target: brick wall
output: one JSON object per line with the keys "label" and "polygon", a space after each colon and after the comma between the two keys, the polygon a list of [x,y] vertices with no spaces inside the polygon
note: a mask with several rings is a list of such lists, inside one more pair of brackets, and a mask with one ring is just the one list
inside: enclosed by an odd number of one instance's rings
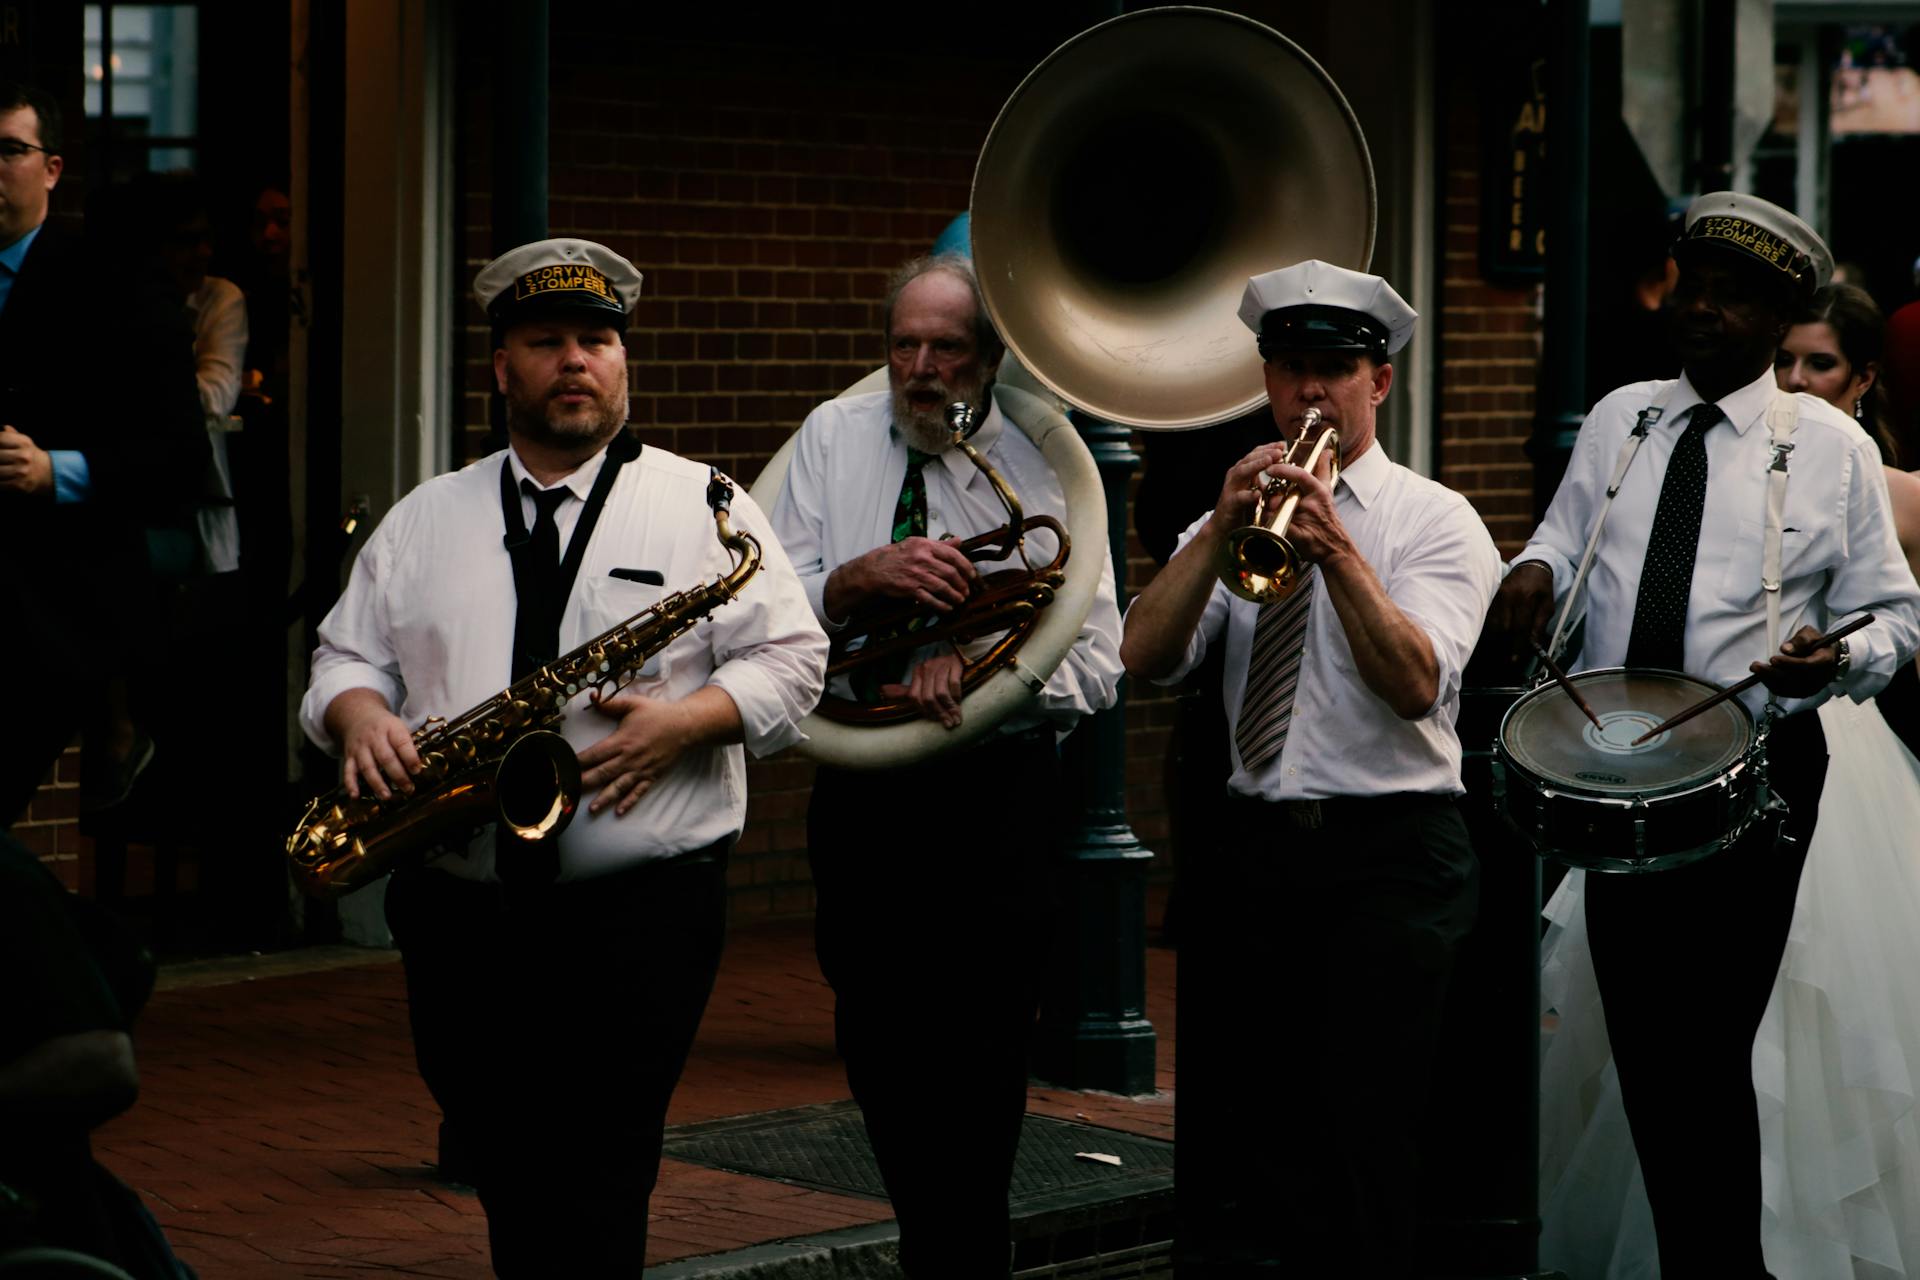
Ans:
{"label": "brick wall", "polygon": [[1539,287],[1503,288],[1486,283],[1480,272],[1482,134],[1476,78],[1457,74],[1445,85],[1445,116],[1440,134],[1443,139],[1442,254],[1438,478],[1469,498],[1486,522],[1503,556],[1517,552],[1533,529],[1533,467],[1522,448],[1532,429],[1539,348]]}
{"label": "brick wall", "polygon": [[12,835],[53,870],[70,890],[81,891],[90,889],[90,841],[79,834],[79,754],[76,746],[64,753],[34,797],[24,818],[10,829]]}

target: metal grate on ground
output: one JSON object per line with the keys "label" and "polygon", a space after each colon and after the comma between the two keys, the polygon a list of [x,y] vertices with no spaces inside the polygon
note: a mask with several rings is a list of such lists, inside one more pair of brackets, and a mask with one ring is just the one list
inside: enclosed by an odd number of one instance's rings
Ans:
{"label": "metal grate on ground", "polygon": [[1053,1263],[1015,1271],[1013,1280],[1173,1280],[1173,1245],[1169,1240],[1060,1263]]}
{"label": "metal grate on ground", "polygon": [[[856,1104],[849,1101],[669,1127],[663,1152],[668,1157],[721,1170],[769,1178],[813,1189],[884,1200],[887,1195]],[[1173,1144],[1124,1132],[1028,1114],[1024,1123],[1010,1194],[1017,1215],[1022,1202],[1056,1198],[1061,1192],[1097,1192],[1109,1187],[1115,1195],[1128,1195],[1141,1180],[1164,1181],[1173,1169]],[[1082,1152],[1117,1156],[1119,1166],[1077,1157]]]}

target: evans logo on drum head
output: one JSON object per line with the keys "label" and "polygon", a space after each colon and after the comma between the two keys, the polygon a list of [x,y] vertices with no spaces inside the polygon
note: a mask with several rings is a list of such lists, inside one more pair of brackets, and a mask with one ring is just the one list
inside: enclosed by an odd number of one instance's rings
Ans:
{"label": "evans logo on drum head", "polygon": [[1580,771],[1573,774],[1576,778],[1585,781],[1619,785],[1624,784],[1629,780],[1624,776],[1616,774],[1590,771]]}

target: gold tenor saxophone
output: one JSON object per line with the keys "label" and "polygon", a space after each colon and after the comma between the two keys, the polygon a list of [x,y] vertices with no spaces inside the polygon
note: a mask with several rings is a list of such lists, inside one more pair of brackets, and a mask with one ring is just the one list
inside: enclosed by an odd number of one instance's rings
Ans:
{"label": "gold tenor saxophone", "polygon": [[423,767],[413,780],[415,791],[382,801],[366,790],[356,799],[339,787],[312,800],[286,844],[293,877],[303,890],[318,898],[338,897],[497,819],[502,836],[536,842],[557,836],[572,820],[582,789],[575,751],[556,730],[570,701],[584,691],[598,697],[623,688],[646,661],[718,607],[732,600],[761,566],[762,550],[754,536],[731,528],[732,484],[715,472],[707,492],[721,543],[737,558],[732,570],[711,582],[671,595],[532,673],[451,721],[431,717],[412,737]]}

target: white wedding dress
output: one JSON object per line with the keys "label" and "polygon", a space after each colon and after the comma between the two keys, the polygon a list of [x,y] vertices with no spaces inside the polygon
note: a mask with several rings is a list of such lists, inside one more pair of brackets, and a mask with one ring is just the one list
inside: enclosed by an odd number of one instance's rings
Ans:
{"label": "white wedding dress", "polygon": [[[1780,1280],[1920,1280],[1920,958],[1920,766],[1873,706],[1834,698],[1819,709],[1831,759],[1785,953],[1752,1053],[1762,1145],[1762,1241],[1768,1268]],[[1587,942],[1582,896],[1585,872],[1574,870],[1549,902],[1542,954],[1542,1005],[1552,1030],[1543,1035],[1541,1086],[1541,1263],[1578,1280],[1645,1280],[1660,1275],[1652,1219],[1619,1092]]]}

